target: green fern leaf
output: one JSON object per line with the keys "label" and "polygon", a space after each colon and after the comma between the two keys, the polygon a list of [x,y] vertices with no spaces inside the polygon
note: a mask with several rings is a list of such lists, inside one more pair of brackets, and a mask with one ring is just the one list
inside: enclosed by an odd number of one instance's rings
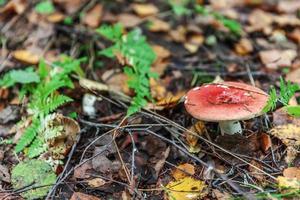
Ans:
{"label": "green fern leaf", "polygon": [[50,97],[47,99],[47,103],[41,108],[40,113],[41,111],[44,115],[45,116],[49,114],[55,110],[60,106],[68,102],[72,101],[73,100],[69,97],[64,95],[54,95],[56,96]]}
{"label": "green fern leaf", "polygon": [[44,152],[46,151],[46,146],[44,144],[43,140],[41,138],[37,137],[36,137],[30,146],[29,146],[27,154],[29,158],[33,158],[38,156]]}
{"label": "green fern leaf", "polygon": [[26,129],[21,137],[18,142],[15,148],[16,153],[18,153],[20,152],[32,142],[36,136],[40,127],[40,121],[37,119],[33,119],[31,125]]}

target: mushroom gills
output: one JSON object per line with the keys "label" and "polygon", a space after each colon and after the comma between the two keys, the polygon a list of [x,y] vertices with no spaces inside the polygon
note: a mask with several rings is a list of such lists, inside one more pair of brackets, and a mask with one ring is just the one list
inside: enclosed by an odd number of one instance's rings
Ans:
{"label": "mushroom gills", "polygon": [[224,135],[225,133],[228,134],[232,135],[237,134],[242,134],[242,128],[240,123],[238,122],[240,121],[222,121],[224,122],[219,122],[219,125],[221,130],[221,134]]}

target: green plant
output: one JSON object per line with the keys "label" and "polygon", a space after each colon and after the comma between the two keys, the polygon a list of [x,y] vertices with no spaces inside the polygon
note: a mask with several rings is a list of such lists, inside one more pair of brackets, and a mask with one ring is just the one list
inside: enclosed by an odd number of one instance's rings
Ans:
{"label": "green plant", "polygon": [[22,162],[16,165],[12,170],[12,177],[11,179],[14,189],[20,189],[26,187],[33,187],[33,189],[30,189],[20,194],[25,198],[28,199],[40,199],[45,196],[51,187],[55,182],[56,180],[56,176],[51,167],[47,162],[41,160],[37,160],[33,159],[25,162]]}
{"label": "green plant", "polygon": [[296,116],[300,116],[300,106],[289,106],[288,104],[290,99],[294,96],[296,92],[300,90],[300,86],[297,84],[292,84],[290,81],[286,82],[282,79],[284,78],[280,78],[279,95],[277,95],[276,89],[272,86],[269,94],[270,96],[266,106],[264,107],[263,111],[266,112],[273,110],[276,108],[276,103],[279,102],[283,104],[285,106],[284,107],[289,114]]}
{"label": "green plant", "polygon": [[55,10],[55,8],[52,2],[53,1],[47,0],[43,1],[42,1],[37,4],[36,4],[35,8],[36,12],[37,12],[41,14],[52,14]]}
{"label": "green plant", "polygon": [[97,29],[97,32],[103,36],[107,39],[113,42],[113,45],[99,52],[99,54],[113,59],[117,55],[121,55],[124,59],[124,63],[125,65],[124,70],[125,74],[129,77],[128,84],[129,88],[133,89],[135,93],[135,97],[133,97],[130,107],[128,108],[127,115],[131,115],[139,110],[147,104],[147,100],[151,100],[152,99],[150,91],[149,77],[156,77],[156,75],[150,71],[150,67],[155,60],[156,56],[150,45],[146,42],[146,38],[141,34],[141,29],[135,29],[131,31],[127,34],[123,34],[123,28],[120,24],[116,24],[112,26],[104,25]]}
{"label": "green plant", "polygon": [[0,0],[0,6],[4,5],[6,2],[6,0]]}
{"label": "green plant", "polygon": [[175,15],[180,16],[187,15],[191,14],[191,10],[188,8],[187,7],[187,6],[190,2],[192,0],[168,0],[168,4],[170,5],[172,10],[175,14]]}
{"label": "green plant", "polygon": [[[11,87],[17,83],[21,83],[22,84],[19,96],[22,98],[27,94],[29,94],[28,112],[30,114],[31,124],[27,127],[16,145],[15,150],[17,153],[22,151],[28,146],[28,151],[25,152],[31,158],[39,155],[47,149],[46,141],[41,132],[43,130],[44,122],[48,115],[55,111],[60,106],[73,100],[67,96],[58,93],[58,90],[65,87],[72,88],[74,87],[70,76],[73,72],[82,77],[84,74],[80,67],[80,63],[86,59],[72,59],[66,56],[62,56],[62,61],[52,63],[53,67],[48,68],[45,62],[41,59],[37,70],[35,71],[31,68],[21,71],[11,71],[5,74],[4,77],[0,80],[1,86]],[[29,77],[23,76],[29,74],[27,73],[30,72]],[[17,73],[17,76],[13,75]]]}

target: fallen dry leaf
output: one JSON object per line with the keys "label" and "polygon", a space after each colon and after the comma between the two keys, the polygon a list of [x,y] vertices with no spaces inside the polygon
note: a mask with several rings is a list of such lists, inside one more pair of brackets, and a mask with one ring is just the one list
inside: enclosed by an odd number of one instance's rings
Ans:
{"label": "fallen dry leaf", "polygon": [[201,34],[192,34],[192,35],[188,37],[188,41],[184,43],[184,47],[191,53],[194,53],[198,51],[199,47],[203,44],[204,40],[204,36]]}
{"label": "fallen dry leaf", "polygon": [[167,92],[166,88],[164,87],[166,86],[163,86],[162,82],[153,78],[150,78],[150,83],[151,95],[154,99],[158,100],[158,101],[162,99],[166,96]]}
{"label": "fallen dry leaf", "polygon": [[55,13],[48,15],[46,16],[48,17],[46,17],[49,22],[54,23],[58,23],[62,21],[64,21],[62,20],[66,17],[61,13],[59,12],[55,12]]}
{"label": "fallen dry leaf", "polygon": [[246,38],[242,38],[235,46],[235,50],[237,54],[238,52],[238,54],[243,56],[248,54],[252,52],[253,50],[253,46],[250,40]]}
{"label": "fallen dry leaf", "polygon": [[300,144],[300,126],[299,126],[292,124],[286,124],[288,125],[277,126],[272,129],[271,129],[270,133],[280,139],[287,147],[287,154],[285,158],[285,159],[287,163],[291,163],[297,155],[298,153],[297,146],[299,146]]}
{"label": "fallen dry leaf", "polygon": [[[191,132],[186,131],[185,133],[184,131],[185,138],[189,146],[189,152],[195,153],[200,151],[200,146],[199,148],[198,143],[199,137],[190,133]],[[205,125],[203,121],[199,121],[189,128],[189,130],[196,134],[200,136],[204,135],[207,130],[206,129]]]}
{"label": "fallen dry leaf", "polygon": [[17,14],[21,14],[23,13],[25,9],[27,4],[27,0],[12,0],[8,2],[4,7],[0,8],[0,11],[1,15],[6,15],[4,14],[9,13],[13,12]]}
{"label": "fallen dry leaf", "polygon": [[267,150],[271,148],[272,144],[272,142],[270,136],[268,134],[262,133],[260,136],[260,141],[262,150],[265,152],[269,151]]}
{"label": "fallen dry leaf", "polygon": [[0,164],[0,180],[5,182],[10,183],[11,180],[9,171],[7,167],[3,165]]}
{"label": "fallen dry leaf", "polygon": [[131,28],[136,26],[140,24],[143,20],[137,16],[132,14],[125,13],[121,13],[121,14],[117,16],[117,21],[122,24],[125,28]]}
{"label": "fallen dry leaf", "polygon": [[267,28],[270,27],[273,21],[272,15],[271,14],[259,9],[256,9],[252,11],[248,17],[248,21],[250,25],[251,26],[249,26],[245,28],[247,32],[250,32],[262,30]]}
{"label": "fallen dry leaf", "polygon": [[290,33],[288,35],[289,38],[293,40],[299,44],[300,44],[300,28],[297,28],[295,29]]}
{"label": "fallen dry leaf", "polygon": [[157,14],[159,10],[158,9],[155,5],[151,4],[133,4],[132,7],[135,13],[136,12],[139,16],[144,17]]}
{"label": "fallen dry leaf", "polygon": [[264,176],[257,168],[261,169],[262,171],[263,169],[263,167],[261,163],[254,160],[251,160],[251,165],[249,165],[249,171],[252,176],[260,182],[262,182],[264,180]]}
{"label": "fallen dry leaf", "polygon": [[168,23],[157,18],[152,18],[149,20],[149,24],[148,27],[151,32],[166,32],[170,30],[171,28],[171,27]]}
{"label": "fallen dry leaf", "polygon": [[298,167],[290,167],[283,170],[283,176],[287,178],[296,178],[299,182],[300,180],[300,168]]}
{"label": "fallen dry leaf", "polygon": [[106,184],[106,181],[100,178],[95,178],[90,180],[89,181],[88,179],[87,184],[93,188],[97,188],[102,186]]}
{"label": "fallen dry leaf", "polygon": [[292,81],[291,82],[300,84],[300,68],[292,71],[291,71],[287,74],[285,79],[288,81]]}
{"label": "fallen dry leaf", "polygon": [[216,189],[213,189],[212,193],[214,194],[216,199],[219,200],[228,200],[232,199],[231,195],[230,194],[226,192],[222,192]]}
{"label": "fallen dry leaf", "polygon": [[89,178],[91,175],[92,174],[87,172],[93,168],[92,166],[92,162],[90,161],[88,161],[86,162],[78,167],[77,166],[74,170],[74,178],[82,179]]}
{"label": "fallen dry leaf", "polygon": [[57,4],[64,9],[67,13],[68,14],[72,14],[79,10],[81,6],[87,3],[87,0],[53,0],[53,2]]}
{"label": "fallen dry leaf", "polygon": [[279,1],[277,5],[277,10],[281,12],[288,13],[293,13],[300,9],[300,1],[298,0],[291,0],[287,1]]}
{"label": "fallen dry leaf", "polygon": [[70,200],[101,200],[100,198],[90,195],[79,192],[74,192]]}
{"label": "fallen dry leaf", "polygon": [[281,109],[277,109],[274,113],[273,111],[273,125],[275,126],[279,126],[283,125],[292,124],[299,126],[300,126],[300,119],[288,114],[284,108],[279,108]]}
{"label": "fallen dry leaf", "polygon": [[172,175],[175,180],[178,180],[184,178],[188,176],[193,176],[195,174],[195,170],[194,166],[188,163],[183,163],[185,164],[178,165],[177,168],[176,167],[174,171],[173,169]]}
{"label": "fallen dry leaf", "polygon": [[176,42],[185,42],[186,38],[186,34],[187,32],[186,27],[180,25],[180,27],[179,25],[176,29],[172,29],[169,33],[170,37]]}
{"label": "fallen dry leaf", "polygon": [[18,60],[25,63],[32,64],[37,64],[39,61],[40,57],[38,55],[31,52],[27,50],[17,50],[13,52],[13,57]]}
{"label": "fallen dry leaf", "polygon": [[288,67],[292,65],[292,61],[296,58],[297,54],[298,53],[294,50],[290,49],[291,50],[267,50],[259,52],[259,56],[263,64],[265,64],[267,68],[272,69],[276,69],[279,67]]}
{"label": "fallen dry leaf", "polygon": [[83,22],[87,25],[92,28],[95,28],[99,26],[100,24],[103,11],[103,7],[100,3],[97,4],[85,14],[83,18]]}
{"label": "fallen dry leaf", "polygon": [[193,200],[200,199],[205,196],[207,195],[206,190],[205,192],[206,187],[205,183],[202,181],[197,180],[191,177],[185,177],[185,178],[174,181],[169,182],[165,187],[166,194],[168,199],[171,200],[175,200],[173,199],[180,200]]}
{"label": "fallen dry leaf", "polygon": [[289,178],[282,176],[278,176],[280,177],[277,177],[278,186],[281,192],[287,193],[291,193],[296,192],[300,190],[300,181],[295,178]]}

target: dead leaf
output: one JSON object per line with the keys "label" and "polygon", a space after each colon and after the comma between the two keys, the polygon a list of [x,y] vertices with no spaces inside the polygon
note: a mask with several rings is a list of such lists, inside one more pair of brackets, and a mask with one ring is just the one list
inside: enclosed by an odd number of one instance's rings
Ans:
{"label": "dead leaf", "polygon": [[70,200],[101,200],[100,198],[90,195],[79,192],[74,192]]}
{"label": "dead leaf", "polygon": [[166,95],[167,91],[165,87],[162,85],[161,81],[157,80],[153,78],[150,78],[150,83],[151,95],[154,99],[159,100],[163,99]]}
{"label": "dead leaf", "polygon": [[287,1],[279,1],[277,5],[277,10],[281,12],[288,13],[293,13],[300,9],[300,1],[298,0],[291,0]]}
{"label": "dead leaf", "polygon": [[283,170],[283,176],[287,178],[296,178],[299,182],[300,180],[300,168],[298,167],[290,167]]}
{"label": "dead leaf", "polygon": [[300,144],[300,126],[299,126],[292,124],[286,124],[288,125],[277,126],[272,129],[271,129],[270,133],[280,139],[287,147],[287,154],[285,158],[285,159],[287,163],[291,163],[297,155],[299,153],[297,150],[297,146],[299,146]]}
{"label": "dead leaf", "polygon": [[101,21],[101,19],[103,12],[103,7],[100,3],[97,4],[85,14],[83,18],[83,22],[87,25],[92,28],[95,28],[99,26]]}
{"label": "dead leaf", "polygon": [[270,136],[268,134],[262,133],[260,136],[261,147],[264,152],[267,152],[269,148],[270,149],[272,145],[272,142]]}
{"label": "dead leaf", "polygon": [[188,163],[183,163],[185,164],[178,165],[177,168],[176,167],[174,171],[173,169],[172,175],[175,180],[178,180],[184,178],[188,176],[193,176],[195,173],[195,167],[192,165]]}
{"label": "dead leaf", "polygon": [[288,114],[284,108],[279,108],[281,109],[277,109],[272,115],[273,115],[273,122],[274,126],[279,126],[283,125],[292,124],[299,126],[300,126],[300,119]]}
{"label": "dead leaf", "polygon": [[106,184],[106,181],[100,178],[93,178],[95,179],[88,180],[87,183],[90,187],[95,188],[101,187],[102,186]]}
{"label": "dead leaf", "polygon": [[169,33],[170,37],[176,42],[185,42],[186,38],[186,35],[187,31],[185,27],[180,25],[180,27],[179,25],[176,29],[172,29]]}
{"label": "dead leaf", "polygon": [[235,46],[235,50],[237,54],[238,52],[238,54],[243,56],[248,54],[252,52],[253,51],[253,47],[251,42],[250,40],[246,38],[242,38]]}
{"label": "dead leaf", "polygon": [[249,32],[257,31],[261,30],[266,29],[272,25],[273,19],[271,14],[264,11],[260,9],[256,9],[252,11],[248,17],[248,21],[250,25],[251,26],[246,27],[246,31]]}
{"label": "dead leaf", "polygon": [[232,199],[231,195],[230,194],[226,192],[222,192],[216,189],[213,189],[213,194],[214,194],[216,199],[219,200],[228,200]]}
{"label": "dead leaf", "polygon": [[299,44],[300,44],[300,28],[297,28],[295,29],[290,33],[288,35],[289,38],[293,40]]}
{"label": "dead leaf", "polygon": [[260,182],[262,182],[264,180],[264,176],[257,168],[261,169],[262,171],[263,169],[263,167],[261,163],[254,160],[251,160],[251,165],[249,165],[249,171],[252,176]]}
{"label": "dead leaf", "polygon": [[151,4],[133,4],[132,7],[135,13],[136,12],[139,16],[144,17],[149,16],[157,14],[159,10],[158,9],[155,5]]}
{"label": "dead leaf", "polygon": [[122,24],[125,28],[131,28],[139,25],[142,21],[143,20],[135,15],[126,13],[122,13],[117,16],[117,21]]}
{"label": "dead leaf", "polygon": [[296,192],[300,190],[300,181],[295,178],[289,178],[282,176],[278,176],[280,177],[277,177],[278,186],[281,192],[292,193],[292,192]]}
{"label": "dead leaf", "polygon": [[67,13],[68,14],[72,14],[78,11],[82,5],[86,4],[88,0],[53,0],[54,3],[57,4],[64,9]]}
{"label": "dead leaf", "polygon": [[[198,143],[199,137],[190,133],[191,132],[186,131],[185,133],[184,131],[185,138],[189,146],[189,152],[195,153],[200,151],[200,146],[199,148]],[[196,134],[200,136],[204,135],[207,130],[206,129],[205,125],[203,121],[197,121],[193,126],[189,128],[189,130]]]}
{"label": "dead leaf", "polygon": [[149,21],[149,25],[148,27],[151,32],[168,32],[171,28],[171,27],[168,23],[157,18],[151,18]]}
{"label": "dead leaf", "polygon": [[178,104],[178,103],[180,100],[186,93],[185,91],[182,91],[178,92],[178,93],[174,95],[168,92],[166,96],[162,99],[157,102],[156,105],[159,106],[163,106],[165,108],[169,108],[173,107]]}
{"label": "dead leaf", "polygon": [[47,15],[47,20],[52,23],[58,23],[62,21],[63,21],[63,20],[65,17],[62,13],[58,12],[54,12],[56,13],[53,13],[49,15]]}
{"label": "dead leaf", "polygon": [[281,50],[283,51],[277,50],[267,50],[259,52],[259,56],[263,64],[265,64],[267,68],[272,69],[276,69],[279,67],[288,67],[292,65],[292,61],[296,58],[297,54],[298,53],[294,50],[290,49],[291,50]]}
{"label": "dead leaf", "polygon": [[169,182],[165,187],[166,194],[168,199],[171,200],[175,199],[180,200],[194,200],[203,198],[207,194],[205,190],[206,186],[204,182],[195,179],[190,177],[185,177],[185,178],[174,181]]}
{"label": "dead leaf", "polygon": [[156,61],[154,62],[156,62],[169,58],[171,55],[170,51],[164,47],[159,45],[153,45],[151,46],[153,50],[157,56]]}
{"label": "dead leaf", "polygon": [[166,147],[168,148],[163,152],[161,154],[160,158],[156,163],[154,166],[155,171],[156,173],[156,177],[157,177],[165,164],[167,158],[168,158],[170,151],[170,147]]}
{"label": "dead leaf", "polygon": [[291,82],[300,84],[300,68],[295,70],[294,70],[290,72],[287,74],[285,79],[288,81],[292,81]]}
{"label": "dead leaf", "polygon": [[5,14],[13,12],[17,14],[22,14],[24,11],[26,7],[27,3],[27,1],[25,0],[10,0],[12,1],[8,1],[8,3],[2,8],[0,8],[0,11],[1,15],[5,15]]}
{"label": "dead leaf", "polygon": [[8,168],[5,166],[0,164],[0,181],[4,181],[5,182],[10,183],[10,174]]}
{"label": "dead leaf", "polygon": [[38,64],[40,58],[39,55],[35,54],[34,53],[27,50],[17,50],[13,52],[13,57],[18,60],[25,63],[32,64]]}
{"label": "dead leaf", "polygon": [[204,40],[204,36],[201,34],[195,34],[197,33],[193,34],[188,37],[188,41],[184,43],[184,47],[191,53],[194,53],[198,51],[199,47],[203,44]]}
{"label": "dead leaf", "polygon": [[91,174],[87,172],[92,169],[92,162],[90,161],[88,161],[86,162],[78,167],[77,166],[74,170],[74,178],[83,179],[88,178],[92,175]]}

